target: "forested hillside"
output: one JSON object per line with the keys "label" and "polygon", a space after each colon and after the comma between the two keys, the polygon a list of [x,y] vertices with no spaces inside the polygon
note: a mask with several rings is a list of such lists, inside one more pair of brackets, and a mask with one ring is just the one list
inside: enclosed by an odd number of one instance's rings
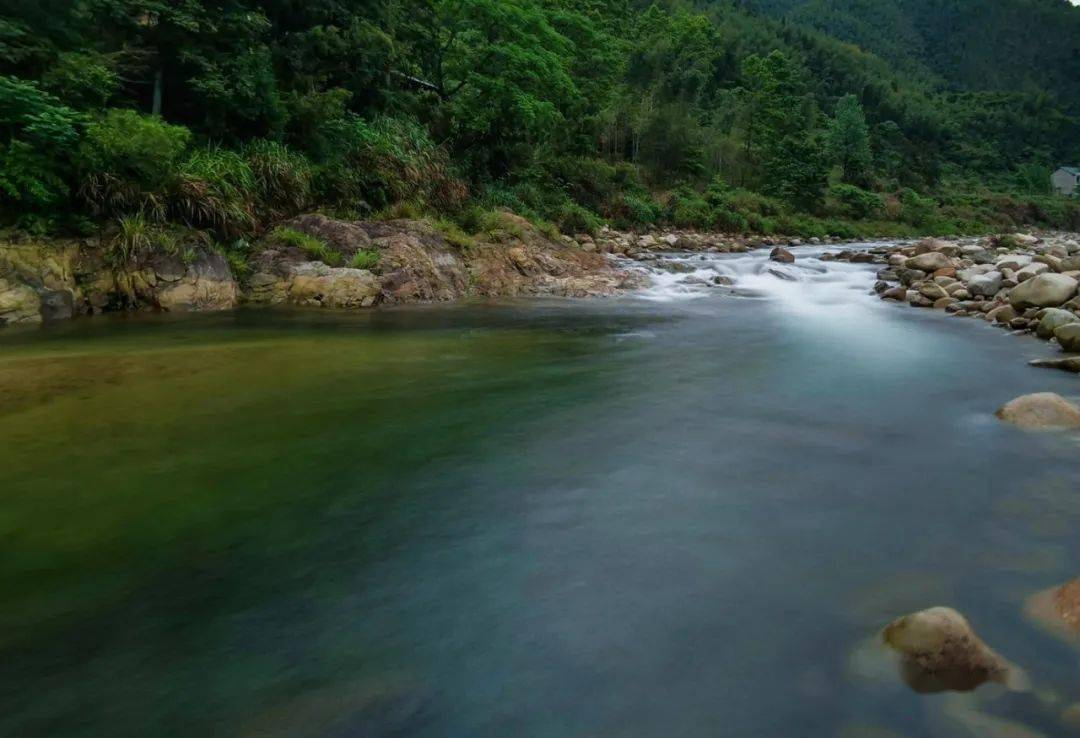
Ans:
{"label": "forested hillside", "polygon": [[745,0],[743,6],[771,17],[782,18],[811,27],[861,47],[915,73],[936,75],[956,89],[987,89],[1044,92],[1056,97],[1062,105],[1080,112],[1080,9],[1063,0]]}
{"label": "forested hillside", "polygon": [[[492,208],[505,207],[572,232],[597,228],[604,220],[627,228],[661,222],[731,231],[841,234],[967,231],[1009,227],[1021,220],[1080,228],[1078,207],[1048,193],[1050,167],[1080,160],[1080,121],[1067,109],[1075,103],[1076,11],[1051,0],[921,2],[882,0],[811,4],[768,0],[686,6],[614,0],[2,0],[0,14],[0,210],[8,225],[39,232],[110,230],[141,233],[171,222],[202,230],[219,243],[241,243],[280,219],[311,208],[358,216],[427,214],[450,227],[476,231]],[[1019,50],[994,41],[1006,33]]]}

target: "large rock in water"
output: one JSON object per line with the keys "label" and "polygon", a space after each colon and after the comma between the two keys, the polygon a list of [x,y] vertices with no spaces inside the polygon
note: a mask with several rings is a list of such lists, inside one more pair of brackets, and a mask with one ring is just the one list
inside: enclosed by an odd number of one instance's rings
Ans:
{"label": "large rock in water", "polygon": [[777,247],[772,250],[769,257],[771,261],[782,263],[795,263],[795,256],[789,251],[781,247]]}
{"label": "large rock in water", "polygon": [[1064,351],[1073,352],[1080,352],[1080,323],[1076,322],[1068,322],[1057,326],[1054,330],[1053,335],[1058,341]]}
{"label": "large rock in water", "polygon": [[898,618],[883,630],[884,641],[901,656],[901,676],[914,690],[924,693],[947,691],[970,691],[987,682],[995,682],[1013,688],[1022,688],[1027,685],[1023,673],[995,652],[981,640],[965,618],[956,610],[946,607],[935,607]]}
{"label": "large rock in water", "polygon": [[1080,428],[1080,409],[1057,394],[1048,392],[1025,395],[1012,400],[996,412],[997,417],[1004,421],[1025,429],[1039,430]]}
{"label": "large rock in water", "polygon": [[1019,309],[1023,309],[1031,307],[1057,307],[1066,302],[1076,294],[1078,284],[1076,280],[1066,275],[1053,273],[1044,273],[1027,280],[1012,289],[1009,297],[1011,304]]}
{"label": "large rock in water", "polygon": [[942,253],[934,251],[930,251],[909,258],[905,263],[905,267],[931,273],[943,268],[951,266],[952,262],[950,258]]}
{"label": "large rock in water", "polygon": [[1049,308],[1043,313],[1036,331],[1037,335],[1041,338],[1046,339],[1053,337],[1056,329],[1067,324],[1080,322],[1080,318],[1070,311],[1056,308]]}

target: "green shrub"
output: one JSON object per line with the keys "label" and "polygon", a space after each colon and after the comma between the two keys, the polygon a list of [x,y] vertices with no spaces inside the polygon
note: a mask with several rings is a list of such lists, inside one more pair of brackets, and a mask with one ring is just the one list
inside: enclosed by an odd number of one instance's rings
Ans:
{"label": "green shrub", "polygon": [[843,217],[860,220],[880,218],[885,213],[885,202],[880,195],[849,184],[835,184],[830,187],[828,194],[833,210]]}
{"label": "green shrub", "polygon": [[24,214],[28,211],[42,211],[55,206],[68,198],[70,191],[68,180],[71,154],[77,143],[84,120],[82,116],[64,105],[56,98],[42,91],[33,83],[7,76],[0,76],[0,188],[0,204],[6,210]]}
{"label": "green shrub", "polygon": [[68,198],[68,187],[55,164],[41,154],[40,150],[23,141],[13,140],[5,145],[0,143],[0,201],[7,205],[6,209],[23,209],[42,210]]}
{"label": "green shrub", "polygon": [[353,268],[372,270],[377,267],[380,261],[381,254],[378,249],[360,249],[355,252],[350,262]]}
{"label": "green shrub", "polygon": [[924,228],[930,227],[937,216],[937,204],[933,199],[921,196],[913,190],[908,188],[901,191],[900,195],[901,211],[901,220],[906,223],[917,227]]}
{"label": "green shrub", "polygon": [[648,226],[656,223],[661,219],[662,211],[661,206],[650,198],[633,194],[626,194],[621,197],[622,207],[617,210],[613,217],[616,221],[616,225],[621,227]]}
{"label": "green shrub", "polygon": [[96,213],[128,214],[139,212],[157,219],[165,218],[169,190],[175,179],[179,160],[191,140],[191,133],[185,128],[164,123],[156,118],[140,115],[134,111],[113,109],[89,125],[79,148],[77,167],[82,174],[80,193]]}
{"label": "green shrub", "polygon": [[575,203],[567,203],[559,212],[556,218],[558,225],[563,232],[569,234],[583,233],[596,234],[602,225],[601,219],[593,212]]}

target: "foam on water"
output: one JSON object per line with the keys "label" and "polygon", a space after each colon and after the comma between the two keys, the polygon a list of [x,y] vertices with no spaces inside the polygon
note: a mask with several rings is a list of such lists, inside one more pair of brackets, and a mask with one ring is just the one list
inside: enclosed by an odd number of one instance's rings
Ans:
{"label": "foam on water", "polygon": [[[702,298],[720,291],[747,297],[767,298],[798,310],[802,315],[817,308],[850,303],[854,298],[869,304],[877,304],[868,293],[874,270],[872,265],[820,260],[823,254],[841,251],[839,247],[797,248],[797,260],[793,265],[771,262],[765,249],[739,254],[673,252],[657,254],[655,260],[643,261],[623,260],[620,265],[647,274],[651,283],[637,294],[641,299],[664,302]],[[715,284],[717,278],[731,280],[731,286]]]}
{"label": "foam on water", "polygon": [[903,340],[906,361],[918,361],[920,356],[934,352],[932,342],[910,322],[899,318],[895,307],[879,300],[871,288],[879,265],[822,259],[823,254],[870,248],[869,244],[839,247],[800,247],[793,249],[797,261],[790,264],[770,262],[768,248],[744,253],[699,253],[679,252],[661,253],[647,261],[623,261],[620,266],[644,272],[649,278],[650,284],[637,294],[640,299],[661,302],[700,300],[707,297],[761,300],[763,308],[774,312],[797,333],[806,334],[816,342],[875,363],[891,361],[889,348]]}

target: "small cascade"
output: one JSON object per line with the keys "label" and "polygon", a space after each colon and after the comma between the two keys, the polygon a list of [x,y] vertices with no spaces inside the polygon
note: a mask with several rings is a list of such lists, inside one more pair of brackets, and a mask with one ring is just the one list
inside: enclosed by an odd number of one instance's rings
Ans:
{"label": "small cascade", "polygon": [[637,259],[620,259],[620,267],[647,274],[649,285],[636,294],[641,299],[663,302],[699,299],[718,294],[747,298],[768,299],[810,311],[815,305],[827,306],[856,301],[875,302],[869,295],[876,266],[821,259],[822,255],[842,251],[841,247],[802,247],[795,250],[795,263],[780,263],[769,260],[769,251],[764,249],[743,253],[660,252]]}

